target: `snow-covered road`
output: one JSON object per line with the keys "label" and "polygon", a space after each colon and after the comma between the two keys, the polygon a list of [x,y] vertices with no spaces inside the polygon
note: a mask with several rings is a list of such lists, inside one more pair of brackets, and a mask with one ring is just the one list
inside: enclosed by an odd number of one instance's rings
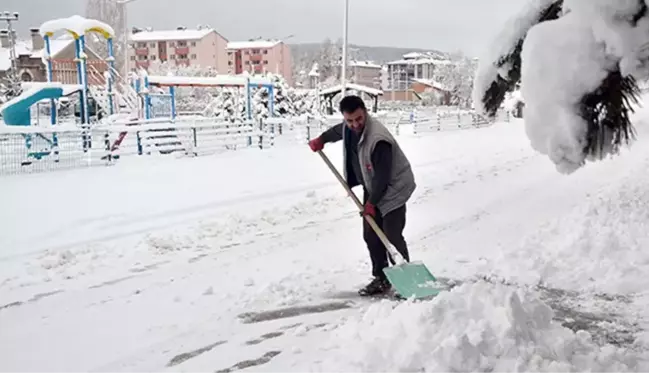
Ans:
{"label": "snow-covered road", "polygon": [[[590,165],[569,177],[557,173],[550,162],[530,149],[521,121],[482,129],[399,137],[413,163],[419,187],[408,208],[406,235],[414,260],[423,260],[436,275],[458,281],[458,286],[428,303],[371,302],[351,296],[369,277],[369,265],[361,233],[361,219],[325,165],[304,146],[287,146],[263,151],[253,150],[195,159],[126,160],[115,167],[5,178],[0,184],[0,221],[3,225],[0,259],[0,370],[171,371],[226,371],[242,369],[273,371],[515,370],[648,370],[649,325],[645,319],[649,263],[647,223],[649,216],[649,176],[649,134],[638,121],[639,142],[619,158]],[[340,146],[324,149],[340,165]]]}

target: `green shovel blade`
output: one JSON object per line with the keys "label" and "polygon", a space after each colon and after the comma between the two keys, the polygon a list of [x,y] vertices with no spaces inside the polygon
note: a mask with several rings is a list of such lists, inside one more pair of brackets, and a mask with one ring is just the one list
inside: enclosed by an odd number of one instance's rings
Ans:
{"label": "green shovel blade", "polygon": [[418,299],[433,297],[439,294],[444,288],[437,280],[423,263],[419,262],[411,262],[385,268],[383,270],[388,280],[392,285],[397,293],[402,297],[407,299],[411,298]]}

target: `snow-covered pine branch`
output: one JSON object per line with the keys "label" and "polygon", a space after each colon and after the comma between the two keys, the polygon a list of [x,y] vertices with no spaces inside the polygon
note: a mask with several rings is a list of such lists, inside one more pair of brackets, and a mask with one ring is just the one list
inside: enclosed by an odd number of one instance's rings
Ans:
{"label": "snow-covered pine branch", "polygon": [[[627,144],[635,137],[630,115],[639,98],[638,81],[645,80],[649,74],[649,12],[644,0],[563,0],[563,12],[557,12],[559,18],[523,27],[526,31],[514,50],[520,50],[520,77],[521,93],[525,102],[524,115],[527,134],[533,148],[550,158],[560,172],[571,173],[583,166],[587,160],[596,161],[618,153],[623,144]],[[517,82],[515,69],[495,70],[493,60],[486,59],[481,61],[473,97],[481,97],[480,105],[475,106],[490,116],[499,105],[499,99]],[[526,13],[513,20],[513,24],[529,25],[529,19],[541,19]],[[547,8],[537,7],[543,0],[536,0],[531,8],[540,9],[547,15]]]}
{"label": "snow-covered pine branch", "polygon": [[496,37],[482,58],[476,72],[473,90],[473,100],[476,110],[486,116],[495,117],[497,111],[505,99],[505,93],[513,90],[516,84],[520,81],[521,67],[521,53],[524,40],[527,33],[534,25],[558,18],[562,10],[563,0],[528,0],[529,4],[507,23]]}

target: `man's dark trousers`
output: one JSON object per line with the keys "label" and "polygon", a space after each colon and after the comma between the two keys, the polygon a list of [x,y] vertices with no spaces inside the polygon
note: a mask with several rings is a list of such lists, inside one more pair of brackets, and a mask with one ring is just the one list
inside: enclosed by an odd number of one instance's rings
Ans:
{"label": "man's dark trousers", "polygon": [[[409,255],[403,232],[406,221],[406,206],[404,205],[383,216],[377,207],[374,219],[378,226],[381,227],[388,239],[405,260],[409,262]],[[388,255],[387,250],[379,238],[365,218],[363,218],[363,236],[368,248],[372,264],[372,268],[373,276],[383,278],[386,278],[382,268],[388,267]],[[368,195],[365,193],[365,201]]]}

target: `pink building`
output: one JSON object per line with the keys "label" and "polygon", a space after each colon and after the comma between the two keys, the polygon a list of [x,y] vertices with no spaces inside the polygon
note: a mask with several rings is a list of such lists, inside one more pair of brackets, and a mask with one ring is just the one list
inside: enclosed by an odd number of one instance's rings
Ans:
{"label": "pink building", "polygon": [[174,30],[146,31],[136,32],[130,35],[129,62],[129,69],[140,67],[146,68],[154,61],[168,61],[177,65],[208,67],[215,68],[218,73],[228,73],[228,58],[226,51],[227,40],[214,29],[206,27],[205,28],[191,29],[181,28]]}
{"label": "pink building", "polygon": [[240,74],[246,71],[252,74],[260,74],[266,72],[282,75],[286,80],[289,85],[293,86],[292,71],[292,59],[289,46],[283,42],[275,40],[253,40],[255,41],[233,42],[229,42],[227,45],[229,72],[232,74]]}

